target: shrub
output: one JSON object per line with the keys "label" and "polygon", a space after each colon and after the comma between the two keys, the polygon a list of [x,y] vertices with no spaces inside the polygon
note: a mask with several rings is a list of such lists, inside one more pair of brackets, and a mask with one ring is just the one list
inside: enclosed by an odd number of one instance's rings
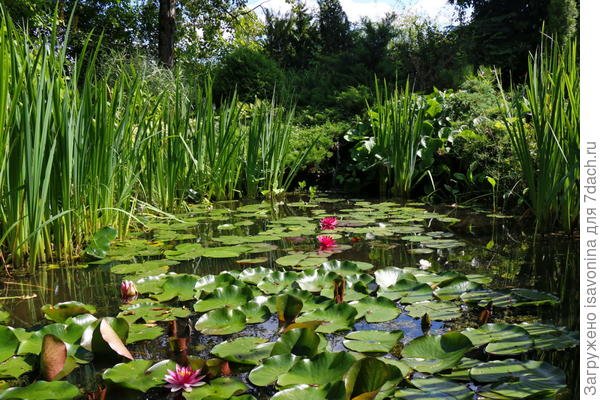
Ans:
{"label": "shrub", "polygon": [[274,89],[279,88],[283,84],[284,75],[277,63],[258,50],[252,49],[245,47],[240,47],[225,56],[215,70],[214,89],[215,99],[221,99],[231,96],[234,89],[237,90],[238,97],[241,101],[248,102],[253,102],[256,98],[261,99],[268,99],[272,97]]}

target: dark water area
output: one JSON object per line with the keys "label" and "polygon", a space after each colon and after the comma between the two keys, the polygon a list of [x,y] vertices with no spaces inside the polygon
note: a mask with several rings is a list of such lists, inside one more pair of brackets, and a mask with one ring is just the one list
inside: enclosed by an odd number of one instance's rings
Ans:
{"label": "dark water area", "polygon": [[[554,294],[561,300],[558,304],[511,309],[497,313],[496,322],[505,321],[509,322],[538,321],[565,327],[576,332],[579,328],[579,239],[557,234],[533,237],[533,226],[528,226],[515,218],[494,218],[473,210],[440,206],[431,210],[459,219],[458,223],[444,223],[434,219],[422,221],[427,230],[449,232],[466,245],[448,249],[439,249],[427,254],[416,254],[412,252],[419,244],[399,239],[401,235],[371,238],[364,235],[356,240],[347,236],[340,241],[352,247],[333,255],[331,259],[371,262],[377,268],[390,266],[405,267],[419,267],[421,259],[429,261],[431,272],[455,271],[467,274],[483,274],[493,278],[489,287],[499,289],[530,288]],[[1,304],[11,315],[10,326],[32,328],[46,323],[40,310],[41,305],[73,300],[96,306],[98,316],[115,316],[119,311],[120,301],[119,286],[122,277],[110,272],[110,267],[121,262],[114,262],[104,265],[44,266],[32,272],[22,271],[1,272]],[[569,390],[562,399],[579,398],[578,348],[560,351],[529,352],[515,358],[547,361],[565,371]],[[181,273],[193,273],[201,276],[245,268],[232,258],[203,258],[172,266],[171,271]],[[268,227],[270,220],[292,215],[303,216],[310,214],[311,208],[278,205],[271,216],[258,218],[252,226],[245,226],[224,234],[255,235]],[[405,341],[421,335],[418,321],[402,312],[396,320],[380,324],[368,324],[361,320],[356,323],[355,329],[367,329],[378,325],[378,329],[402,329],[405,333]],[[164,335],[157,340],[132,346],[134,357],[158,359],[170,356],[168,338]],[[192,231],[201,243],[214,246],[213,237],[219,234],[217,226],[239,220],[235,215],[223,214],[224,218],[199,223]],[[293,248],[297,248],[298,243],[284,239],[272,242],[279,248],[257,255],[267,259],[260,266],[276,269],[280,268],[275,261]],[[232,337],[251,334],[270,338],[277,329],[277,320],[272,318],[261,324],[252,326]],[[202,337],[197,331],[192,338],[192,346],[199,355],[206,355],[212,346],[222,341],[223,337]],[[446,323],[433,322],[432,333],[442,333],[450,329],[460,330],[473,325],[473,321],[460,319]],[[336,214],[339,210],[355,207],[354,202],[343,201],[336,203],[328,202],[319,204],[328,214]],[[342,336],[330,335],[329,339],[333,350],[343,350],[341,343]],[[215,209],[239,207],[237,202],[215,204]],[[262,398],[269,398],[269,393],[252,393]],[[136,262],[158,257],[138,258]]]}

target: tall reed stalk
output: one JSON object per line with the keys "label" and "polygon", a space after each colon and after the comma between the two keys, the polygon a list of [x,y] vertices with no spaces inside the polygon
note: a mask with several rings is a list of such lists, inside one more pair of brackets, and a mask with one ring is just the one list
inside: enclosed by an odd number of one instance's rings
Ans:
{"label": "tall reed stalk", "polygon": [[527,187],[526,200],[536,219],[536,231],[547,231],[557,226],[569,232],[575,228],[579,214],[579,71],[577,59],[577,45],[575,39],[561,47],[559,42],[544,35],[540,49],[529,58],[528,75],[524,95],[515,99],[511,105],[504,96],[505,120],[514,153],[519,162],[523,179]]}
{"label": "tall reed stalk", "polygon": [[392,194],[406,200],[412,188],[419,145],[422,135],[426,135],[428,127],[424,119],[424,108],[419,103],[418,99],[413,93],[408,79],[404,88],[400,91],[396,86],[390,94],[385,81],[382,89],[377,81],[374,106],[369,106],[368,111],[375,141],[375,145],[371,152],[375,152],[377,158],[381,160],[385,173],[380,176],[381,182],[381,187],[391,186]]}
{"label": "tall reed stalk", "polygon": [[258,191],[288,187],[309,149],[300,157],[290,158],[290,131],[292,114],[273,103],[259,103],[249,120],[242,112],[245,107],[235,96],[219,108],[213,105],[211,82],[207,81],[196,91],[187,90],[176,75],[162,73],[158,92],[151,74],[124,61],[111,73],[100,74],[97,70],[97,49],[85,49],[75,61],[66,57],[68,36],[60,40],[56,27],[48,39],[33,39],[15,28],[9,17],[3,14],[0,23],[0,260],[14,265],[37,264],[55,259],[72,260],[96,231],[104,226],[116,226],[121,236],[126,233],[141,201],[149,205],[148,209],[171,212],[180,210],[190,188],[209,198],[228,199],[248,193],[254,197]]}

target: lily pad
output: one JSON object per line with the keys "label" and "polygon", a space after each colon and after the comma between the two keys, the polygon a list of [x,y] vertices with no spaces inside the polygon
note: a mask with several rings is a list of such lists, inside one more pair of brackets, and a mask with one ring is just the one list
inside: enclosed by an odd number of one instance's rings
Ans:
{"label": "lily pad", "polygon": [[344,346],[350,350],[365,353],[389,353],[392,349],[404,335],[401,330],[393,331],[365,330],[351,332],[345,336],[345,340],[343,342]]}
{"label": "lily pad", "polygon": [[114,228],[106,226],[102,228],[95,233],[85,249],[85,253],[89,255],[98,259],[102,259],[106,257],[107,253],[110,248],[110,243],[117,238],[117,232]]}
{"label": "lily pad", "polygon": [[493,397],[503,396],[503,398],[528,398],[540,394],[546,394],[554,392],[565,387],[565,375],[563,371],[545,362],[532,360],[524,362],[512,359],[500,360],[483,363],[471,369],[470,374],[472,379],[481,383],[495,383],[492,387],[479,393],[486,397]]}
{"label": "lily pad", "polygon": [[364,297],[358,301],[354,301],[349,304],[357,310],[356,319],[364,317],[367,322],[371,323],[384,322],[392,320],[396,318],[400,314],[400,310],[394,302],[384,297]]}
{"label": "lily pad", "polygon": [[198,312],[204,312],[225,307],[229,307],[233,308],[241,306],[247,303],[253,296],[252,291],[246,286],[229,285],[223,288],[218,288],[211,294],[195,303],[194,306],[194,310]]}
{"label": "lily pad", "polygon": [[203,399],[220,400],[226,400],[234,397],[234,396],[242,394],[248,390],[247,386],[242,382],[234,378],[224,377],[211,380],[209,384],[203,385],[195,388],[190,392],[184,392],[183,395],[186,400],[199,400]]}
{"label": "lily pad", "polygon": [[457,332],[450,332],[445,334],[436,336],[423,336],[413,340],[406,345],[402,351],[403,361],[407,363],[410,367],[418,371],[433,374],[451,368],[458,363],[466,352],[470,350],[473,346],[469,338],[462,334]]}
{"label": "lily pad", "polygon": [[289,371],[296,361],[300,360],[301,358],[288,352],[287,354],[281,354],[270,357],[262,361],[263,362],[250,371],[248,378],[255,386],[267,386],[275,383],[279,376]]}
{"label": "lily pad", "polygon": [[159,293],[153,295],[151,296],[160,302],[165,302],[177,298],[181,301],[187,301],[194,298],[194,291],[196,283],[199,277],[195,275],[187,274],[168,274],[164,280]]}
{"label": "lily pad", "polygon": [[408,391],[408,396],[404,396],[405,390],[401,389],[395,392],[395,397],[411,399],[441,399],[472,400],[474,395],[474,394],[466,385],[455,382],[448,379],[431,376],[431,377],[411,379],[410,383],[419,389],[420,389],[422,398],[419,394],[412,391]]}
{"label": "lily pad", "polygon": [[323,352],[310,358],[297,361],[288,372],[279,376],[276,383],[280,386],[287,386],[300,384],[317,385],[323,385],[340,380],[355,361],[355,358],[347,352],[339,352],[335,353],[329,352]]}
{"label": "lily pad", "polygon": [[346,392],[349,394],[351,399],[374,398],[388,383],[392,383],[388,386],[396,386],[398,382],[402,377],[400,371],[396,368],[385,363],[375,358],[370,357],[366,357],[357,361],[348,371],[345,377]]}
{"label": "lily pad", "polygon": [[269,343],[266,339],[257,337],[242,337],[233,340],[220,343],[211,350],[211,353],[222,359],[242,364],[256,365],[262,360],[270,356],[274,343]]}
{"label": "lily pad", "polygon": [[95,314],[97,309],[93,306],[74,301],[68,301],[70,302],[65,302],[54,305],[44,305],[41,309],[47,319],[57,322],[62,323],[68,318],[83,314]]}
{"label": "lily pad", "polygon": [[318,309],[299,316],[296,320],[297,322],[316,321],[323,321],[324,323],[317,328],[317,332],[330,333],[343,330],[350,330],[354,324],[357,313],[356,309],[349,305],[344,303],[339,304],[333,304],[324,309]]}
{"label": "lily pad", "polygon": [[138,320],[142,320],[146,323],[152,323],[162,321],[171,321],[177,318],[184,318],[190,315],[190,310],[182,307],[172,307],[164,305],[160,303],[144,300],[139,301],[139,302],[128,305],[122,307],[122,311],[117,316],[125,319],[128,323],[132,324]]}
{"label": "lily pad", "polygon": [[127,339],[127,344],[136,343],[142,341],[151,340],[155,339],[159,337],[164,333],[164,329],[162,327],[151,324],[130,324],[129,329],[129,333]]}
{"label": "lily pad", "polygon": [[175,370],[175,363],[170,360],[164,360],[155,364],[149,360],[138,359],[125,363],[118,364],[111,368],[106,370],[102,375],[103,379],[109,384],[145,393],[153,387],[163,386],[165,384],[164,379],[168,369]]}
{"label": "lily pad", "polygon": [[282,334],[275,343],[271,352],[271,356],[286,354],[290,354],[305,357],[311,357],[321,352],[327,343],[328,342],[312,329],[306,328],[295,328],[297,329],[292,329]]}
{"label": "lily pad", "polygon": [[0,379],[15,379],[28,372],[32,370],[33,366],[25,361],[24,357],[15,356],[9,358],[0,364]]}
{"label": "lily pad", "polygon": [[19,345],[19,340],[11,329],[5,326],[0,325],[0,362],[7,360],[15,354]]}
{"label": "lily pad", "polygon": [[419,318],[427,313],[431,320],[446,321],[452,320],[460,317],[461,313],[459,308],[452,303],[444,302],[425,301],[408,305],[406,309],[409,315],[414,318]]}
{"label": "lily pad", "polygon": [[81,393],[76,386],[65,381],[53,381],[49,382],[40,380],[30,385],[23,387],[18,387],[10,388],[0,393],[0,399],[39,400],[69,400],[81,396]]}
{"label": "lily pad", "polygon": [[206,335],[225,335],[238,332],[244,329],[246,325],[246,315],[241,311],[235,309],[222,308],[211,311],[201,316],[195,324],[195,329]]}
{"label": "lily pad", "polygon": [[496,324],[490,323],[476,329],[469,328],[461,332],[470,339],[474,346],[480,346],[486,344],[485,351],[491,354],[500,355],[512,355],[525,353],[533,347],[533,341],[526,330],[516,325],[505,324],[501,323]]}
{"label": "lily pad", "polygon": [[523,323],[518,326],[525,329],[531,338],[532,338],[535,349],[540,350],[562,350],[568,348],[577,346],[580,343],[575,332],[569,332],[564,329],[545,324],[535,323]]}
{"label": "lily pad", "polygon": [[300,384],[281,390],[271,397],[272,400],[346,400],[346,394],[343,380],[334,383],[330,383],[320,386],[313,386],[306,384]]}

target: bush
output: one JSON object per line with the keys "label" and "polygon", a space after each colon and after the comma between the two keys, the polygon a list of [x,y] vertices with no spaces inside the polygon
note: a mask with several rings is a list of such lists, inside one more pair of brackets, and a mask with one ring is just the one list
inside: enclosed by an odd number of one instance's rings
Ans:
{"label": "bush", "polygon": [[253,102],[256,98],[263,99],[267,99],[271,98],[275,89],[279,89],[283,83],[284,75],[278,64],[260,51],[244,47],[240,47],[225,56],[215,70],[214,89],[215,99],[222,99],[231,96],[234,89],[237,90],[237,94],[239,99],[245,102]]}

